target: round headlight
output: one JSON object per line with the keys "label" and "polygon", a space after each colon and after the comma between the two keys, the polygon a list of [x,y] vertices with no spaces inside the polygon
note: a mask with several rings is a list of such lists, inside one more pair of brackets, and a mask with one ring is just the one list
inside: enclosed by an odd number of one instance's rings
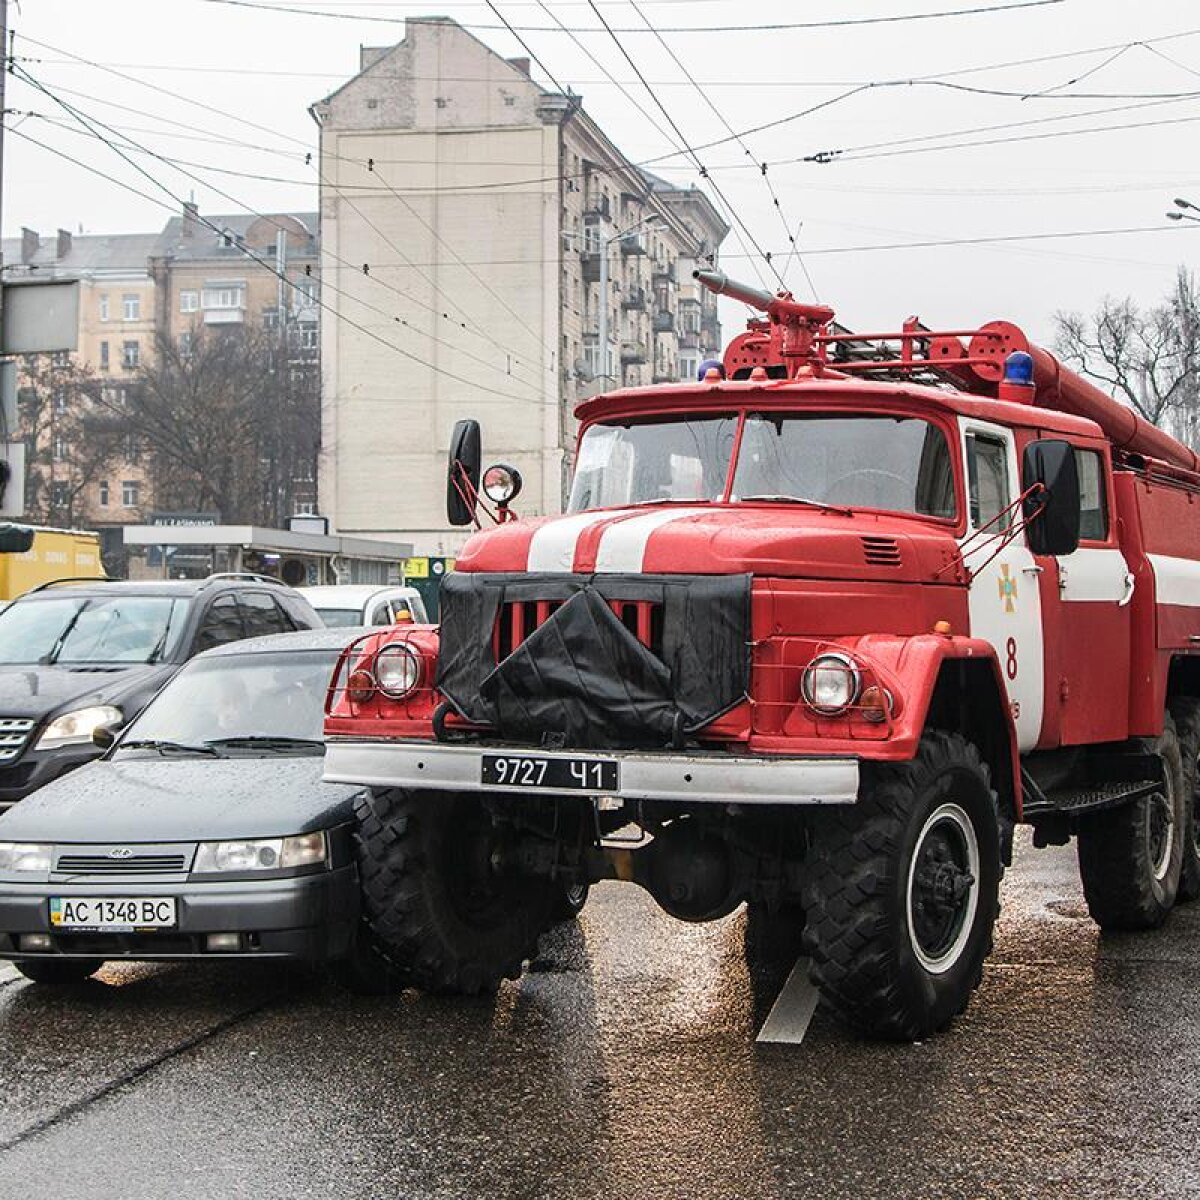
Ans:
{"label": "round headlight", "polygon": [[523,480],[517,468],[504,464],[494,464],[485,470],[482,477],[482,488],[486,496],[495,503],[505,505],[511,502],[521,490]]}
{"label": "round headlight", "polygon": [[860,685],[860,673],[850,656],[838,653],[826,653],[815,657],[805,670],[802,681],[802,693],[805,701],[812,710],[822,715],[837,715],[849,708],[857,698]]}
{"label": "round headlight", "polygon": [[374,664],[375,678],[380,690],[392,698],[402,698],[417,688],[421,680],[422,669],[420,657],[407,646],[399,643],[392,643],[385,646],[379,651]]}

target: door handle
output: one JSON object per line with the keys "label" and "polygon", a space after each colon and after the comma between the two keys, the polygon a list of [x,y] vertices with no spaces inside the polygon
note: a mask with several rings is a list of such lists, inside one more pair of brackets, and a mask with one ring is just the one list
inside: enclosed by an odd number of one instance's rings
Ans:
{"label": "door handle", "polygon": [[1118,602],[1118,607],[1124,607],[1128,605],[1132,599],[1135,590],[1136,582],[1133,572],[1127,572],[1125,576],[1124,583],[1125,590],[1123,596]]}
{"label": "door handle", "polygon": [[1030,565],[1022,568],[1022,573],[1030,575],[1034,575],[1041,574],[1044,569],[1041,565]]}

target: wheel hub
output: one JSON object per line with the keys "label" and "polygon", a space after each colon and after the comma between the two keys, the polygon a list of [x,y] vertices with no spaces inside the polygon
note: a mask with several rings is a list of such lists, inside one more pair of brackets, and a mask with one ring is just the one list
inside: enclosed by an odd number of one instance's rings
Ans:
{"label": "wheel hub", "polygon": [[970,935],[978,900],[979,850],[974,830],[966,813],[958,804],[947,803],[935,810],[926,821],[915,846],[908,882],[908,915],[910,939],[914,953],[926,968],[936,973],[948,970],[958,958]]}

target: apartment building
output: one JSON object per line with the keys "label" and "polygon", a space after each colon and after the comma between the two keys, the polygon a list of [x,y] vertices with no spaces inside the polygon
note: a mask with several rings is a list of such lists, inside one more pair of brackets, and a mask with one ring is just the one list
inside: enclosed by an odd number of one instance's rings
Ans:
{"label": "apartment building", "polygon": [[528,515],[560,511],[574,440],[573,406],[602,389],[692,378],[701,359],[721,344],[714,300],[697,295],[690,277],[695,262],[713,262],[728,229],[705,195],[695,188],[676,188],[634,165],[588,115],[579,97],[548,92],[531,80],[527,59],[506,60],[449,18],[409,19],[402,43],[362,50],[359,73],[312,109],[321,138],[321,248],[326,307],[340,319],[322,322],[322,455],[318,489],[321,510],[340,532],[411,539],[421,554],[454,553],[463,534],[446,526],[443,507],[445,455],[455,420],[472,415],[483,423],[485,458],[516,464],[526,481],[519,507]]}

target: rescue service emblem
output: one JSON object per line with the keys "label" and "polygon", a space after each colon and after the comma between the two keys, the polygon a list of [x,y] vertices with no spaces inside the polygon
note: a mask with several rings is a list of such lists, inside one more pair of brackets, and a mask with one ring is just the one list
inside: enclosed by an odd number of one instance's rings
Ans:
{"label": "rescue service emblem", "polygon": [[1010,576],[1009,564],[1005,563],[1001,565],[998,581],[999,596],[1006,613],[1014,613],[1016,609],[1016,601],[1018,597],[1017,581]]}

